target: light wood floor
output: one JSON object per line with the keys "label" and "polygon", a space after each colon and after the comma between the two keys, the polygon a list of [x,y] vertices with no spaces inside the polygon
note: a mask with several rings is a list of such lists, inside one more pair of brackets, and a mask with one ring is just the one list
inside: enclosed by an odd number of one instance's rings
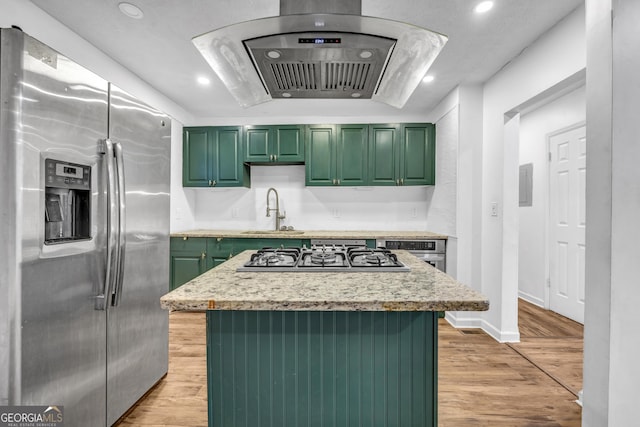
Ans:
{"label": "light wood floor", "polygon": [[[441,318],[439,328],[439,427],[496,426],[533,427],[581,426],[581,407],[575,403],[577,393],[582,387],[582,325],[522,301],[519,315],[521,344],[500,344],[480,330],[456,330]],[[117,425],[122,426],[207,426],[205,319],[204,313],[173,312],[170,316],[170,358],[168,375]]]}

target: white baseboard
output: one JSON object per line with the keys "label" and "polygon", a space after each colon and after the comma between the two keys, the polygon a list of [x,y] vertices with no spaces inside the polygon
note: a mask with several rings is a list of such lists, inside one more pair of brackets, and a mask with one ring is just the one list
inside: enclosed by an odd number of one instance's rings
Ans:
{"label": "white baseboard", "polygon": [[513,342],[514,343],[520,342],[520,336],[519,331],[511,332],[501,331],[485,320],[483,320],[482,324],[482,328],[487,334],[491,336],[497,341],[501,343]]}
{"label": "white baseboard", "polygon": [[[445,314],[445,319],[455,328],[482,328],[482,319],[479,317],[463,317],[458,315],[459,312],[446,311]],[[464,312],[465,314],[470,312]]]}
{"label": "white baseboard", "polygon": [[544,300],[542,299],[529,294],[522,291],[518,291],[518,297],[526,301],[542,308],[544,308]]}
{"label": "white baseboard", "polygon": [[500,343],[513,342],[520,342],[520,336],[519,332],[503,332],[499,330],[485,320],[480,317],[463,317],[455,315],[458,312],[451,312],[447,311],[444,318],[455,328],[479,328]]}

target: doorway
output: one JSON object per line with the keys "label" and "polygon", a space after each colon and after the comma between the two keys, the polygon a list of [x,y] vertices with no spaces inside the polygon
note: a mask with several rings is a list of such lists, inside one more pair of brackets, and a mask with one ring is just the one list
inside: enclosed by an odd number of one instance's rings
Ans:
{"label": "doorway", "polygon": [[551,97],[545,102],[538,101],[534,107],[521,112],[519,136],[519,165],[528,165],[531,182],[529,204],[523,204],[520,196],[519,218],[518,297],[582,323],[584,318],[584,172],[584,156],[585,140],[586,88],[582,85]]}

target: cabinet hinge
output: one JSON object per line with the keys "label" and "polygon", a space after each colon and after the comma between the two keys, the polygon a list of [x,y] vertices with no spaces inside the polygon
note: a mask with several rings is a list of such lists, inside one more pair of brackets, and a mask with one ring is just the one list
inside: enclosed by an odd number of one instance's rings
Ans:
{"label": "cabinet hinge", "polygon": [[548,161],[551,162],[552,160],[552,153],[550,152],[548,152]]}

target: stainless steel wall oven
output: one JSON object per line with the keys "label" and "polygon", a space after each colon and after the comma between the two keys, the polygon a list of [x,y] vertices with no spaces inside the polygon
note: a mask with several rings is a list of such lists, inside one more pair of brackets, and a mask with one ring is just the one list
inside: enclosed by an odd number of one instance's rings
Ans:
{"label": "stainless steel wall oven", "polygon": [[422,260],[442,271],[446,271],[446,239],[405,240],[379,239],[375,242],[377,247],[384,247],[391,250],[406,250]]}

